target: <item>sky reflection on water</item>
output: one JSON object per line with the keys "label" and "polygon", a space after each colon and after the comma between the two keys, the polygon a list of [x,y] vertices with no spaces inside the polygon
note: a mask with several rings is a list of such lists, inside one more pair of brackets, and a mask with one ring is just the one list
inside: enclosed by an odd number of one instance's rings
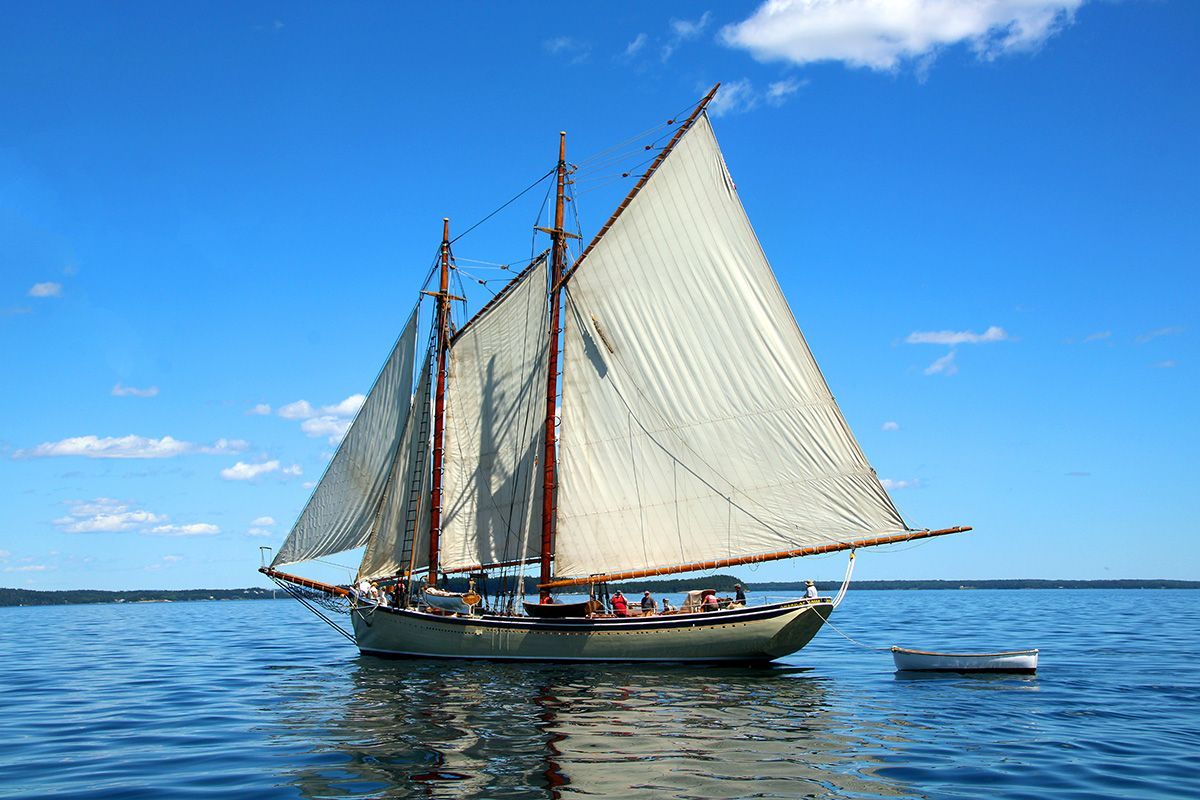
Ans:
{"label": "sky reflection on water", "polygon": [[1200,668],[1193,657],[1200,623],[1200,591],[1042,591],[852,592],[834,620],[848,635],[871,645],[1039,646],[1043,652],[1037,677],[896,676],[888,652],[863,650],[827,629],[807,648],[773,667],[753,669],[527,665],[383,660],[360,655],[292,601],[263,601],[0,609],[0,798],[101,798],[495,798],[676,796],[686,798],[784,797],[1043,798],[1200,797],[1200,739],[1194,710],[1200,706]]}

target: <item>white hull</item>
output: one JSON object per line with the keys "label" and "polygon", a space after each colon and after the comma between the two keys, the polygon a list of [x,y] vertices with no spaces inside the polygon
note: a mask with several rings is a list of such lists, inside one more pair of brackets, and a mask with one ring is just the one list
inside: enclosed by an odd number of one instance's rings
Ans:
{"label": "white hull", "polygon": [[897,671],[989,672],[1010,672],[1033,673],[1037,669],[1038,649],[991,653],[954,654],[926,652],[893,647],[892,652]]}
{"label": "white hull", "polygon": [[417,611],[358,605],[351,611],[356,640],[362,653],[385,656],[500,660],[693,663],[768,661],[793,653],[811,641],[833,609],[830,601],[825,598],[705,613],[660,615],[648,617],[540,620],[516,616],[446,617]]}

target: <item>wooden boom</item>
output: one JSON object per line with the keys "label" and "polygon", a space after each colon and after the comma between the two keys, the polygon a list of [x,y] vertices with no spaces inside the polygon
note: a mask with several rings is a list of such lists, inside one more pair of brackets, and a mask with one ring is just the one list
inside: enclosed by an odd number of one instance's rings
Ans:
{"label": "wooden boom", "polygon": [[269,567],[262,567],[258,570],[269,577],[304,587],[321,591],[331,594],[345,597],[349,595],[349,591],[345,588],[280,572]]}
{"label": "wooden boom", "polygon": [[946,529],[909,531],[901,534],[822,545],[764,554],[691,563],[674,566],[636,570],[577,578],[555,580],[539,585],[539,589],[547,589],[673,574],[677,573],[712,569],[834,552],[909,541],[973,530],[970,526],[960,526]]}

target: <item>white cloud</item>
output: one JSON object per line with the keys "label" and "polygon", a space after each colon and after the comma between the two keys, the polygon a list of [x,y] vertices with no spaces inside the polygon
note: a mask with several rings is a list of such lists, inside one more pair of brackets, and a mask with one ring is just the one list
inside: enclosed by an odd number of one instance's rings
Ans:
{"label": "white cloud", "polygon": [[302,468],[297,464],[292,464],[292,465],[282,468],[281,473],[290,476],[299,476],[303,474]]}
{"label": "white cloud", "polygon": [[249,443],[244,440],[230,440],[222,438],[218,440],[211,445],[198,447],[196,451],[200,453],[212,455],[222,455],[243,452],[248,448]]}
{"label": "white cloud", "polygon": [[10,551],[6,550],[0,550],[0,560],[7,559],[12,555]]}
{"label": "white cloud", "polygon": [[68,533],[119,532],[143,528],[148,525],[165,523],[168,517],[140,509],[131,508],[127,503],[109,498],[98,498],[90,502],[69,501],[70,508],[66,516],[53,520],[54,524]]}
{"label": "white cloud", "polygon": [[90,435],[79,437],[72,437],[55,442],[43,443],[32,448],[14,451],[13,458],[33,458],[78,456],[90,458],[111,458],[124,459],[141,458],[150,459],[174,457],[190,453],[223,454],[242,451],[248,446],[245,441],[220,439],[212,445],[203,446],[166,436],[157,439],[133,435],[121,437],[100,437]]}
{"label": "white cloud", "polygon": [[941,48],[966,43],[981,60],[991,60],[1009,53],[1032,50],[1073,21],[1074,13],[1086,0],[767,0],[746,20],[724,27],[719,36],[727,45],[748,50],[760,61],[782,60],[797,64],[837,60],[849,66],[891,71],[907,61],[926,68]]}
{"label": "white cloud", "polygon": [[312,416],[316,413],[311,404],[305,400],[299,400],[280,407],[276,412],[280,417],[293,420],[298,419],[305,419]]}
{"label": "white cloud", "polygon": [[252,465],[239,461],[232,467],[220,470],[220,478],[227,480],[251,480],[265,474],[279,470],[281,463],[277,460],[272,460]]}
{"label": "white cloud", "polygon": [[744,78],[723,83],[709,105],[709,112],[715,117],[752,111],[764,103],[774,107],[779,107],[808,82],[790,78],[770,83],[765,91],[759,89],[748,79]]}
{"label": "white cloud", "polygon": [[273,517],[269,516],[261,516],[252,521],[251,525],[258,527],[269,527],[277,524]]}
{"label": "white cloud", "polygon": [[220,533],[219,527],[215,525],[207,523],[192,523],[190,524],[170,524],[157,526],[147,531],[147,533],[176,536],[209,535]]}
{"label": "white cloud", "polygon": [[352,394],[337,404],[324,406],[321,409],[321,413],[326,415],[352,417],[357,414],[365,401],[365,395],[361,394]]}
{"label": "white cloud", "polygon": [[300,424],[303,432],[310,437],[326,436],[331,444],[336,444],[344,435],[351,423],[350,419],[333,416],[321,416],[309,419]]}
{"label": "white cloud", "polygon": [[880,427],[884,431],[896,431],[900,429],[900,427],[898,423],[894,421],[887,421]]}
{"label": "white cloud", "polygon": [[159,390],[157,386],[151,386],[144,389],[123,386],[119,381],[111,390],[111,396],[131,396],[145,398],[158,396]]}
{"label": "white cloud", "polygon": [[1104,340],[1111,338],[1111,331],[1105,331],[1097,332],[1090,334],[1083,339],[1084,343]]}
{"label": "white cloud", "polygon": [[1177,361],[1173,360],[1165,360],[1157,362],[1152,365],[1154,368],[1161,369],[1168,369],[1173,368],[1177,366]]}
{"label": "white cloud", "polygon": [[668,40],[663,46],[660,52],[661,61],[667,62],[681,43],[697,38],[707,26],[711,18],[711,12],[705,11],[698,20],[691,20],[671,19],[669,24],[670,34]]}
{"label": "white cloud", "polygon": [[591,45],[587,43],[568,36],[557,36],[543,41],[543,49],[548,53],[555,56],[562,55],[569,56],[570,63],[575,64],[585,62],[590,55]]}
{"label": "white cloud", "polygon": [[885,490],[900,490],[920,487],[920,479],[902,480],[885,479],[880,480]]}
{"label": "white cloud", "polygon": [[26,565],[4,567],[4,572],[8,573],[19,572],[41,572],[47,570],[47,566],[39,564],[30,564]]}
{"label": "white cloud", "polygon": [[311,489],[316,486],[316,481],[306,481],[302,483],[302,487],[306,489]]}
{"label": "white cloud", "polygon": [[1179,335],[1183,333],[1185,329],[1180,326],[1170,326],[1157,329],[1138,336],[1135,341],[1139,344],[1144,344],[1156,338],[1166,336]]}
{"label": "white cloud", "polygon": [[714,118],[730,114],[747,112],[757,107],[759,103],[759,96],[750,80],[746,79],[741,79],[723,83],[709,105],[709,112]]}
{"label": "white cloud", "polygon": [[181,455],[193,448],[190,443],[167,436],[157,439],[132,435],[121,437],[99,437],[90,435],[64,439],[57,442],[43,443],[31,449],[19,450],[14,453],[14,458],[26,458],[68,456],[81,456],[91,458],[163,458]]}
{"label": "white cloud", "polygon": [[302,420],[301,430],[310,437],[327,437],[331,444],[335,444],[342,438],[349,427],[353,418],[364,404],[366,397],[361,394],[353,394],[338,403],[317,407],[302,399],[281,407],[275,412],[281,417],[293,420]]}
{"label": "white cloud", "polygon": [[43,282],[34,284],[27,292],[28,296],[41,298],[54,297],[59,297],[62,293],[62,285],[55,282]]}
{"label": "white cloud", "polygon": [[807,84],[807,81],[803,81],[793,78],[788,78],[783,80],[769,83],[766,93],[766,101],[771,105],[776,106],[780,106],[785,102],[787,98],[794,94],[803,86]]}
{"label": "white cloud", "polygon": [[639,33],[626,47],[623,53],[624,58],[633,58],[637,53],[643,49],[648,40],[647,34],[643,33]]}
{"label": "white cloud", "polygon": [[246,535],[253,537],[270,537],[275,535],[273,531],[261,528],[253,527],[248,530]]}
{"label": "white cloud", "polygon": [[925,375],[943,374],[947,376],[957,374],[958,368],[954,361],[956,352],[952,350],[944,356],[936,360],[923,371]]}
{"label": "white cloud", "polygon": [[909,344],[927,344],[950,345],[988,343],[1009,340],[1009,335],[1001,328],[997,326],[991,326],[983,334],[977,334],[970,331],[918,331],[909,334],[905,341]]}
{"label": "white cloud", "polygon": [[271,412],[271,405],[261,403],[254,406],[246,412],[249,415],[269,415]]}
{"label": "white cloud", "polygon": [[183,560],[183,556],[173,555],[166,555],[162,557],[162,561],[170,563],[175,563]]}

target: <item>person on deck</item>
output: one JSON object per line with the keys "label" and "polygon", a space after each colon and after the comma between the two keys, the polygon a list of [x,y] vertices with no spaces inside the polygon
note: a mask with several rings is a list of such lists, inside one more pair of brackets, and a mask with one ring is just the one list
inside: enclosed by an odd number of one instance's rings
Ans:
{"label": "person on deck", "polygon": [[549,593],[546,593],[541,596],[540,604],[554,604],[555,602],[553,598]]}
{"label": "person on deck", "polygon": [[664,599],[662,602],[662,612],[665,614],[675,611],[675,609],[672,605],[669,599],[664,597]]}
{"label": "person on deck", "polygon": [[657,608],[657,605],[649,590],[646,590],[641,601],[642,615],[645,616],[650,616],[654,614]]}
{"label": "person on deck", "polygon": [[611,598],[611,603],[613,611],[616,616],[623,617],[628,616],[628,603],[621,591],[617,591]]}
{"label": "person on deck", "polygon": [[819,596],[817,588],[812,580],[807,580],[806,583],[805,599],[817,599]]}
{"label": "person on deck", "polygon": [[701,605],[703,612],[717,611],[719,608],[719,601],[715,592],[704,595]]}
{"label": "person on deck", "polygon": [[735,603],[745,605],[746,601],[746,596],[743,588],[741,584],[735,584]]}

